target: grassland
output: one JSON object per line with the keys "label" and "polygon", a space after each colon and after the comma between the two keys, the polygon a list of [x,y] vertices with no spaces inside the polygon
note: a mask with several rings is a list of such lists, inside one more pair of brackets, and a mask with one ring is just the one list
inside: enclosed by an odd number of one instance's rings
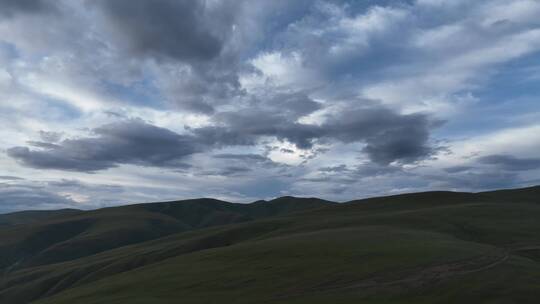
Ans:
{"label": "grassland", "polygon": [[[66,303],[401,303],[537,303],[540,296],[540,187],[479,193],[430,192],[369,199],[338,204],[312,199],[283,198],[272,202],[239,205],[207,200],[136,205],[56,216],[9,225],[0,230],[1,252],[15,262],[5,265],[0,283],[0,303],[35,303],[39,304]],[[21,260],[12,259],[22,252],[26,255]],[[53,258],[48,258],[47,252],[54,252]],[[65,225],[53,229],[51,225]]]}

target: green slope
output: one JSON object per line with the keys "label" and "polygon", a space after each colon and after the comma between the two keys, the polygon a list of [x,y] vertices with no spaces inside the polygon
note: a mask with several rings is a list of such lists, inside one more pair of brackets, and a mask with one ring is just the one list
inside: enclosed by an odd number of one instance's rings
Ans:
{"label": "green slope", "polygon": [[314,208],[319,208],[332,203],[316,199],[280,199],[268,202],[259,202],[252,204],[235,204],[212,199],[196,199],[192,200],[132,205],[89,211],[56,211],[52,212],[40,211],[25,212],[3,215],[2,217],[21,224],[17,225],[6,225],[0,232],[0,270],[19,268],[60,262],[83,257],[122,246],[149,240],[184,231],[220,225],[242,222]]}
{"label": "green slope", "polygon": [[75,214],[82,211],[74,209],[62,209],[58,210],[51,210],[29,211],[23,211],[5,214],[0,214],[0,228],[9,226],[34,223],[46,220],[50,220],[52,218],[69,215]]}
{"label": "green slope", "polygon": [[[23,267],[6,273],[0,283],[0,303],[290,303],[537,303],[540,291],[540,187],[498,192],[476,193],[429,192],[370,199],[335,205],[313,206],[311,210],[294,207],[303,200],[281,198],[282,203],[291,200],[288,207],[272,207],[268,213],[276,216],[257,219],[261,202],[252,204],[248,213],[249,221],[209,227],[196,227],[191,230],[58,263]],[[128,208],[156,208],[157,205],[136,205]]]}

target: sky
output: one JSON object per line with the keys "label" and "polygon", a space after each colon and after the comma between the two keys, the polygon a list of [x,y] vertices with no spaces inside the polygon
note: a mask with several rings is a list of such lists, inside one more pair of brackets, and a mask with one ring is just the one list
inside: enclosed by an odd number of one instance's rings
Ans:
{"label": "sky", "polygon": [[339,201],[382,195],[433,190],[476,191],[540,185],[540,1],[534,0],[382,0],[378,1],[200,0],[0,0],[0,213],[29,209],[79,208],[89,209],[122,204],[202,197],[211,197],[240,203],[288,195],[317,197]]}

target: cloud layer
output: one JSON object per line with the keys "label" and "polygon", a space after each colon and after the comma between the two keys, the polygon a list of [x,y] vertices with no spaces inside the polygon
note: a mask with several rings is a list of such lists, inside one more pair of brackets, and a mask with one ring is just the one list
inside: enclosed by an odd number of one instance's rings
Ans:
{"label": "cloud layer", "polygon": [[540,164],[537,153],[540,148],[540,109],[538,104],[540,72],[540,4],[533,0],[448,1],[444,0],[388,1],[232,1],[212,0],[24,1],[0,0],[0,121],[4,122],[0,132],[0,181],[10,199],[1,201],[7,211],[39,205],[35,201],[96,207],[124,202],[207,196],[243,201],[282,195],[307,195],[339,200],[398,192],[435,189],[478,190],[535,184],[540,181]]}
{"label": "cloud layer", "polygon": [[74,171],[91,172],[111,168],[123,164],[133,164],[143,166],[150,166],[180,168],[189,166],[181,162],[183,158],[196,152],[200,149],[197,142],[191,136],[183,136],[166,129],[153,126],[137,120],[133,120],[124,122],[108,124],[92,130],[93,137],[70,139],[66,139],[56,144],[39,142],[39,147],[43,149],[38,151],[23,147],[15,147],[7,150],[7,155],[20,161],[23,165],[39,169],[54,169]]}

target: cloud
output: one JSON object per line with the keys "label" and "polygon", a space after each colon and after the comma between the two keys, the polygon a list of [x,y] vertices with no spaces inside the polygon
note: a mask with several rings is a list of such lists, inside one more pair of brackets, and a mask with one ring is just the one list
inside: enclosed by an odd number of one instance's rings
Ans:
{"label": "cloud", "polygon": [[54,1],[42,0],[0,0],[0,16],[7,17],[12,17],[17,14],[22,13],[39,13],[50,12],[54,11],[55,7]]}
{"label": "cloud", "polygon": [[366,163],[357,166],[353,172],[356,176],[361,177],[374,177],[395,174],[403,174],[404,172],[403,168],[398,166],[386,166],[378,164]]}
{"label": "cloud", "polygon": [[55,132],[47,131],[40,130],[39,133],[40,136],[43,141],[50,143],[54,143],[60,141],[63,135],[59,132]]}
{"label": "cloud", "polygon": [[351,142],[362,141],[366,143],[364,150],[371,160],[379,164],[386,164],[396,161],[407,163],[424,158],[434,153],[435,149],[428,145],[430,129],[437,126],[436,122],[430,121],[429,117],[423,114],[416,114],[402,115],[384,107],[375,105],[370,107],[349,108],[336,115],[332,115],[323,126],[327,137],[333,138],[346,143]]}
{"label": "cloud", "polygon": [[380,165],[373,163],[364,163],[351,168],[344,164],[327,167],[322,167],[318,169],[318,174],[302,179],[305,182],[324,183],[338,187],[341,190],[339,194],[343,193],[346,189],[345,185],[357,185],[363,183],[367,180],[380,178],[383,177],[393,177],[398,176],[403,177],[405,173],[401,167],[395,166]]}
{"label": "cloud", "polygon": [[521,171],[532,170],[540,168],[540,158],[517,158],[513,156],[509,155],[489,155],[482,157],[478,158],[478,163],[482,164],[491,165],[499,168],[504,170],[513,171]]}
{"label": "cloud", "polygon": [[466,166],[461,165],[457,166],[454,166],[442,169],[446,172],[449,173],[458,173],[466,171],[472,169],[472,167],[470,166]]}
{"label": "cloud", "polygon": [[199,147],[190,136],[180,135],[169,130],[151,125],[139,120],[129,120],[110,124],[91,130],[95,137],[66,139],[51,147],[45,147],[41,150],[32,150],[26,147],[14,147],[7,150],[8,155],[26,166],[41,169],[57,169],[61,170],[91,172],[115,167],[121,164],[133,164],[143,166],[170,167],[184,167],[183,158],[199,151]]}
{"label": "cloud", "polygon": [[[125,201],[214,195],[246,199],[266,195],[305,194],[347,199],[361,196],[445,188],[473,190],[537,180],[538,124],[537,90],[534,79],[539,70],[531,68],[538,61],[540,4],[533,0],[444,1],[440,0],[336,1],[309,1],[137,0],[99,1],[0,0],[0,104],[0,120],[6,122],[0,132],[0,168],[27,181],[42,178],[47,190],[61,195],[82,193],[89,201],[115,204],[115,197]],[[124,192],[108,192],[108,183],[126,187]],[[3,178],[4,183],[24,183],[19,180]],[[28,168],[63,170],[58,172]]]}
{"label": "cloud", "polygon": [[322,172],[335,172],[339,173],[342,172],[346,172],[350,171],[347,167],[346,165],[342,164],[337,166],[325,167],[319,168],[319,171]]}
{"label": "cloud", "polygon": [[245,166],[224,166],[224,167],[216,169],[207,170],[200,173],[201,175],[216,176],[223,176],[228,177],[245,175],[247,173],[252,171],[252,169]]}
{"label": "cloud", "polygon": [[266,156],[258,154],[221,153],[213,155],[210,167],[214,169],[203,169],[201,174],[204,175],[227,176],[254,176],[256,177],[263,172],[267,175],[281,175],[279,171],[289,169],[287,165],[275,162]]}
{"label": "cloud", "polygon": [[[445,117],[456,114],[469,102],[462,97],[483,85],[497,70],[500,64],[534,53],[540,49],[538,42],[538,23],[533,16],[537,16],[540,8],[536,1],[520,0],[509,4],[504,1],[463,1],[433,3],[408,1],[385,1],[375,5],[367,5],[362,2],[345,2],[319,1],[311,7],[309,13],[293,22],[282,32],[276,33],[276,47],[271,51],[266,51],[255,59],[254,63],[267,78],[277,83],[300,87],[321,86],[320,92],[328,96],[360,93],[364,97],[375,99],[409,113],[427,111]],[[506,48],[508,41],[512,41],[513,49]]]}
{"label": "cloud", "polygon": [[13,176],[7,176],[3,175],[5,176],[0,176],[0,180],[6,180],[11,181],[20,180],[24,180],[24,179],[19,177]]}
{"label": "cloud", "polygon": [[243,11],[244,1],[206,1],[202,0],[188,1],[161,0],[155,1],[135,0],[105,1],[91,1],[92,7],[96,8],[103,18],[103,22],[98,25],[100,31],[115,47],[117,51],[129,57],[137,57],[144,62],[148,58],[156,64],[149,64],[149,70],[158,80],[154,83],[160,92],[159,97],[164,98],[171,104],[184,111],[207,114],[213,113],[217,105],[229,103],[230,99],[243,93],[238,78],[241,64],[239,60],[243,47],[239,31],[235,30],[240,22],[238,18]]}
{"label": "cloud", "polygon": [[68,208],[72,208],[78,204],[68,197],[62,196],[52,192],[50,192],[39,186],[23,185],[0,184],[0,213],[5,213],[20,210],[52,209]]}
{"label": "cloud", "polygon": [[246,162],[266,162],[271,161],[266,157],[261,155],[255,154],[236,154],[228,153],[226,154],[218,154],[213,156],[214,158],[228,160],[236,160]]}
{"label": "cloud", "polygon": [[228,143],[239,143],[252,144],[258,136],[273,136],[280,140],[288,141],[300,149],[311,149],[315,143],[324,141],[348,143],[362,142],[366,144],[364,150],[373,161],[382,164],[387,164],[394,161],[409,162],[424,158],[432,154],[434,150],[428,143],[430,129],[436,126],[427,116],[421,114],[407,115],[401,115],[387,108],[371,103],[361,106],[351,107],[326,115],[325,121],[320,124],[307,124],[296,122],[284,112],[263,112],[259,110],[250,110],[222,113],[216,117],[218,122],[223,122],[223,128],[210,127],[198,129],[194,132],[201,132],[207,136]]}
{"label": "cloud", "polygon": [[[116,33],[117,41],[123,42],[128,50],[134,54],[160,59],[169,58],[185,61],[200,61],[213,59],[219,55],[223,46],[224,34],[217,31],[228,31],[227,27],[219,23],[219,21],[210,19],[207,4],[203,1],[185,1],[163,0],[154,1],[136,0],[120,0],[118,1],[92,1],[105,15],[107,20],[110,24],[110,29]],[[221,9],[227,9],[224,5]]]}
{"label": "cloud", "polygon": [[465,191],[475,191],[499,189],[502,188],[519,186],[522,182],[516,173],[493,170],[476,170],[471,172],[467,171],[454,174],[427,175],[422,177],[430,180],[432,188],[445,189],[461,189]]}
{"label": "cloud", "polygon": [[192,154],[222,147],[241,146],[256,146],[262,138],[271,137],[294,144],[299,149],[308,150],[313,148],[315,144],[327,142],[365,143],[363,150],[374,163],[385,165],[393,162],[408,163],[423,159],[433,154],[436,149],[429,145],[429,131],[434,125],[427,116],[420,114],[401,115],[374,103],[370,103],[354,108],[348,108],[326,115],[325,121],[320,124],[301,123],[294,120],[317,109],[316,103],[306,99],[299,106],[283,111],[279,110],[288,100],[271,101],[276,107],[243,110],[217,113],[214,117],[215,125],[197,128],[188,128],[189,134],[180,135],[167,129],[154,126],[139,120],[130,120],[109,124],[92,130],[94,137],[69,139],[56,143],[28,142],[41,150],[32,150],[28,147],[18,146],[7,150],[8,155],[26,166],[35,168],[90,172],[111,168],[122,164],[174,168],[185,168],[184,158]]}

